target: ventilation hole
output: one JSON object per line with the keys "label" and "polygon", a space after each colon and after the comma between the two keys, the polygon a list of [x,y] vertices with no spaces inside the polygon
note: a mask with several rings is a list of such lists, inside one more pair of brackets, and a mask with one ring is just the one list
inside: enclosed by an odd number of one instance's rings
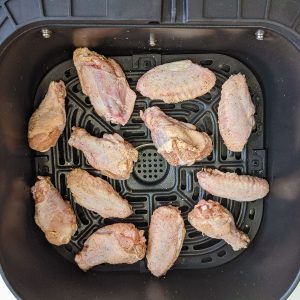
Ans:
{"label": "ventilation hole", "polygon": [[189,249],[188,246],[182,246],[181,251],[187,251]]}
{"label": "ventilation hole", "polygon": [[66,189],[66,178],[65,174],[60,174],[60,191],[61,195],[65,196],[67,194]]}
{"label": "ventilation hole", "polygon": [[159,164],[160,167],[163,167],[163,164]]}
{"label": "ventilation hole", "polygon": [[208,66],[212,64],[214,62],[211,60],[201,60],[200,63],[202,66]]}
{"label": "ventilation hole", "polygon": [[152,173],[152,170],[150,169],[147,171],[150,173]]}
{"label": "ventilation hole", "polygon": [[[159,172],[162,173],[163,173],[163,169],[159,169]],[[161,165],[160,164],[160,166],[161,166]]]}
{"label": "ventilation hole", "polygon": [[145,157],[146,155],[146,153],[141,154]]}
{"label": "ventilation hole", "polygon": [[176,105],[172,104],[158,103],[156,104],[154,104],[163,110],[170,110],[175,108],[175,106]]}
{"label": "ventilation hole", "polygon": [[148,172],[144,169],[143,172],[144,173]]}
{"label": "ventilation hole", "polygon": [[149,178],[152,178],[152,175],[149,175]]}
{"label": "ventilation hole", "polygon": [[155,173],[154,178],[158,178],[158,177]]}
{"label": "ventilation hole", "polygon": [[208,263],[212,261],[212,258],[210,257],[204,257],[206,258],[202,258],[201,261],[203,263]]}
{"label": "ventilation hole", "polygon": [[199,250],[206,249],[213,246],[219,242],[219,240],[213,239],[209,239],[209,240],[200,244],[196,245],[193,246],[194,250]]}
{"label": "ventilation hole", "polygon": [[208,161],[212,161],[213,159],[213,152],[206,158]]}
{"label": "ventilation hole", "polygon": [[227,150],[226,146],[222,143],[221,144],[221,158],[222,160],[226,160],[227,158]]}
{"label": "ventilation hole", "polygon": [[81,91],[81,87],[79,82],[78,84],[77,84],[72,87],[72,91],[75,93],[79,93]]}
{"label": "ventilation hole", "polygon": [[199,106],[195,104],[191,103],[184,103],[183,105],[182,103],[182,108],[185,109],[186,109],[195,113],[199,112]]}
{"label": "ventilation hole", "polygon": [[73,158],[73,164],[75,165],[79,165],[80,161],[79,156],[79,151],[74,148],[72,148]]}
{"label": "ventilation hole", "polygon": [[121,192],[121,185],[119,181],[115,181],[115,189],[117,192]]}
{"label": "ventilation hole", "polygon": [[135,210],[135,213],[138,214],[147,214],[147,210]]}
{"label": "ventilation hole", "polygon": [[60,137],[58,141],[58,149],[59,163],[60,165],[64,165],[65,163],[65,156],[64,158],[65,150],[64,151],[65,144],[63,138],[64,137]]}
{"label": "ventilation hole", "polygon": [[175,201],[177,200],[177,196],[175,195],[169,195],[165,196],[158,196],[156,197],[156,201],[168,201],[170,202]]}
{"label": "ventilation hole", "polygon": [[249,225],[245,225],[244,229],[243,230],[244,233],[247,234],[249,233],[250,229]]}
{"label": "ventilation hole", "polygon": [[141,170],[138,170],[138,173],[141,173]]}
{"label": "ventilation hole", "polygon": [[123,135],[125,138],[132,137],[141,137],[145,136],[145,133],[143,132],[139,132],[125,131],[124,133],[123,131]]}
{"label": "ventilation hole", "polygon": [[181,174],[180,176],[181,182],[180,186],[181,190],[185,190],[186,188],[186,172],[185,170],[181,170]]}
{"label": "ventilation hole", "polygon": [[143,168],[146,168],[146,164],[143,164]]}
{"label": "ventilation hole", "polygon": [[230,66],[225,64],[221,64],[220,66],[219,64],[219,68],[223,71],[228,73],[229,71],[230,73]]}
{"label": "ventilation hole", "polygon": [[220,257],[222,257],[226,255],[226,251],[224,250],[221,251],[216,254]]}
{"label": "ventilation hole", "polygon": [[89,97],[85,97],[85,100],[84,100],[87,105],[91,105],[91,103]]}
{"label": "ventilation hole", "polygon": [[241,158],[241,152],[235,152],[235,158],[238,160],[242,159]]}
{"label": "ventilation hole", "polygon": [[189,209],[189,207],[185,205],[180,207],[179,206],[179,210],[182,212],[180,213],[184,213],[188,211]]}
{"label": "ventilation hole", "polygon": [[200,99],[203,99],[205,101],[210,101],[212,99],[212,95],[210,93],[206,93],[206,94],[200,97]]}
{"label": "ventilation hole", "polygon": [[78,205],[76,205],[76,210],[78,218],[79,218],[82,223],[82,224],[86,225],[90,222],[89,221],[86,215],[85,214],[84,210]]}
{"label": "ventilation hole", "polygon": [[68,78],[72,76],[71,71],[71,69],[69,69],[64,72],[66,73],[64,73],[66,78]]}
{"label": "ventilation hole", "polygon": [[191,238],[192,238],[196,237],[201,236],[201,232],[195,231],[190,233],[187,235]]}
{"label": "ventilation hole", "polygon": [[104,220],[104,224],[107,225],[111,225],[115,223],[112,219],[107,218],[105,219]]}
{"label": "ventilation hole", "polygon": [[157,155],[157,153],[152,154],[156,157]]}
{"label": "ventilation hole", "polygon": [[193,193],[192,198],[194,201],[198,200],[199,196],[199,188],[200,187],[196,186]]}
{"label": "ventilation hole", "polygon": [[243,174],[242,173],[241,169],[239,168],[237,168],[235,172],[239,175]]}
{"label": "ventilation hole", "polygon": [[143,123],[143,120],[140,118],[132,118],[131,121],[133,123]]}
{"label": "ventilation hole", "polygon": [[[157,164],[154,164],[154,167],[157,167]],[[157,171],[156,169],[155,171]]]}
{"label": "ventilation hole", "polygon": [[250,209],[249,213],[249,217],[252,221],[254,219],[255,215],[255,209]]}
{"label": "ventilation hole", "polygon": [[179,116],[175,118],[178,119],[176,120],[187,123],[188,122],[186,118],[184,117]]}
{"label": "ventilation hole", "polygon": [[147,202],[147,198],[142,196],[134,197],[130,196],[126,196],[126,199],[130,202]]}

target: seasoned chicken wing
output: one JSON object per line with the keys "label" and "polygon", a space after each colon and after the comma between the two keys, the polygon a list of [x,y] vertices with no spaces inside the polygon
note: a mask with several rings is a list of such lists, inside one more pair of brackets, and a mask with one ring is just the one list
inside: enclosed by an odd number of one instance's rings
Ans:
{"label": "seasoned chicken wing", "polygon": [[94,266],[105,263],[114,264],[132,264],[144,258],[146,249],[144,234],[144,230],[138,230],[133,224],[117,223],[118,224],[109,225],[101,228],[91,235],[84,244],[84,249],[75,256],[75,261],[81,269],[85,271]]}
{"label": "seasoned chicken wing", "polygon": [[136,89],[143,95],[152,99],[160,99],[167,103],[175,103],[195,98],[203,95],[210,91],[211,88],[215,85],[216,77],[214,73],[208,69],[203,67],[188,60],[184,60],[175,62],[163,64],[152,69],[143,75],[138,81]]}
{"label": "seasoned chicken wing", "polygon": [[109,183],[102,179],[91,175],[88,172],[81,169],[73,169],[67,176],[67,186],[71,191],[74,197],[75,202],[86,208],[99,214],[104,218],[108,218],[112,217],[119,218],[125,218],[133,213],[132,209],[127,200],[123,199],[113,188]]}
{"label": "seasoned chicken wing", "polygon": [[65,100],[66,92],[64,83],[62,81],[56,82],[52,81],[49,86],[47,94],[31,117],[29,121],[28,132],[28,140],[30,148],[42,152],[48,151],[52,147],[56,145],[57,141],[65,127],[66,119],[65,104]]}
{"label": "seasoned chicken wing", "polygon": [[163,206],[156,209],[152,216],[149,231],[147,254],[147,265],[152,274],[158,277],[164,275],[173,265],[177,259],[180,253],[186,233],[183,218],[181,217],[179,209],[170,205],[171,206]]}
{"label": "seasoned chicken wing", "polygon": [[221,94],[221,99],[219,103],[218,112],[219,129],[225,144],[230,151],[241,152],[246,144],[251,133],[252,129],[255,124],[254,115],[255,111],[255,107],[252,102],[246,81],[245,76],[241,74],[233,75],[223,84]]}
{"label": "seasoned chicken wing", "polygon": [[123,180],[128,179],[133,169],[133,164],[138,160],[138,151],[129,143],[125,141],[121,136],[116,133],[112,134],[104,134],[102,138],[98,138],[91,135],[84,129],[76,127],[73,127],[71,136],[68,142],[70,146],[72,146],[82,151],[91,166],[100,171],[104,175],[114,179],[119,179]]}
{"label": "seasoned chicken wing", "polygon": [[35,203],[35,222],[45,234],[46,239],[51,243],[57,245],[67,244],[77,229],[76,217],[69,203],[63,200],[63,199],[57,190],[52,184],[49,177],[38,176],[38,180],[31,189]]}
{"label": "seasoned chicken wing", "polygon": [[218,239],[222,239],[230,245],[231,245],[234,251],[237,251],[243,248],[247,248],[247,246],[250,241],[249,237],[244,233],[237,229],[232,214],[225,208],[217,202],[211,200],[205,201],[207,200],[202,199],[194,208],[188,215],[188,219],[191,225],[204,234],[210,237]]}
{"label": "seasoned chicken wing", "polygon": [[132,113],[136,99],[136,95],[134,91],[130,89],[124,73],[121,68],[113,59],[102,56],[97,53],[86,48],[79,48],[74,51],[73,59],[80,81],[83,93],[89,96],[92,105],[99,116],[104,118],[107,121],[118,124],[125,125],[128,121]]}
{"label": "seasoned chicken wing", "polygon": [[145,112],[140,111],[140,115],[145,124],[150,130],[153,141],[158,151],[170,164],[175,166],[180,165],[191,165],[198,161],[203,159],[209,155],[212,151],[212,140],[206,133],[197,131],[195,126],[188,123],[181,122],[168,116],[162,111],[158,107],[154,106],[145,110]]}
{"label": "seasoned chicken wing", "polygon": [[207,168],[197,173],[198,181],[201,187],[209,193],[219,197],[231,199],[237,201],[253,201],[264,197],[268,194],[269,190],[269,185],[267,181],[263,179],[257,177],[246,175],[239,175],[235,173],[226,172],[222,172],[218,170],[212,169]]}

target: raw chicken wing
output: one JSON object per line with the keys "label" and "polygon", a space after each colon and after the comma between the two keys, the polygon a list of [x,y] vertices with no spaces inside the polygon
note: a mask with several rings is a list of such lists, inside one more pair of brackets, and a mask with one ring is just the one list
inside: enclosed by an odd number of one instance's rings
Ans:
{"label": "raw chicken wing", "polygon": [[119,65],[112,59],[103,56],[86,48],[79,48],[74,51],[73,59],[80,81],[83,93],[89,96],[92,105],[99,116],[104,118],[107,121],[118,124],[125,125],[128,121],[132,113],[136,99],[136,95],[134,91],[130,89],[124,73]]}
{"label": "raw chicken wing", "polygon": [[68,142],[70,146],[72,146],[82,151],[91,166],[100,171],[104,175],[114,179],[119,179],[123,180],[128,179],[133,169],[133,163],[137,161],[138,157],[138,151],[129,143],[125,141],[121,136],[116,133],[112,134],[104,134],[102,138],[98,138],[91,135],[84,129],[76,127],[73,127],[71,136]]}
{"label": "raw chicken wing", "polygon": [[203,67],[188,60],[179,61],[163,64],[152,69],[143,75],[138,81],[136,89],[143,95],[152,99],[160,99],[167,103],[175,103],[195,98],[203,95],[210,91],[211,88],[215,85],[216,77],[214,73],[208,69]]}
{"label": "raw chicken wing", "polygon": [[46,239],[51,243],[57,245],[67,244],[77,229],[76,217],[69,203],[63,200],[63,199],[57,190],[52,184],[49,177],[38,176],[38,180],[32,188],[31,190],[35,201],[35,222],[45,234]]}
{"label": "raw chicken wing", "polygon": [[158,277],[164,275],[173,265],[177,259],[181,250],[186,233],[183,219],[178,208],[171,206],[162,206],[155,210],[152,216],[149,230],[149,234],[147,254],[147,265],[152,274]]}
{"label": "raw chicken wing", "polygon": [[218,109],[218,119],[220,132],[225,144],[230,151],[241,152],[247,142],[255,123],[254,115],[255,111],[255,107],[252,102],[246,81],[245,76],[241,74],[233,75],[222,85],[221,98]]}
{"label": "raw chicken wing", "polygon": [[66,119],[65,104],[65,100],[66,92],[64,83],[62,81],[56,82],[52,81],[49,86],[48,91],[45,97],[42,101],[37,109],[30,118],[28,130],[28,140],[30,148],[31,148],[37,151],[44,152],[48,151],[52,147],[56,145],[57,141],[65,127]]}
{"label": "raw chicken wing", "polygon": [[243,248],[247,248],[247,246],[250,241],[249,237],[244,233],[236,228],[233,216],[229,211],[217,202],[211,200],[205,201],[207,200],[202,199],[194,208],[188,215],[188,219],[191,225],[199,231],[208,236],[212,238],[222,239],[230,245],[231,245],[234,251],[237,251]]}
{"label": "raw chicken wing", "polygon": [[99,214],[104,218],[108,218],[112,217],[119,218],[125,218],[133,213],[132,209],[127,200],[123,199],[113,188],[109,183],[105,181],[100,178],[92,176],[88,172],[81,169],[73,169],[67,176],[67,183],[68,187],[71,191],[74,197],[75,202],[86,208]]}
{"label": "raw chicken wing", "polygon": [[198,181],[201,187],[209,193],[219,197],[226,198],[238,201],[253,201],[264,197],[268,194],[269,190],[269,186],[268,182],[264,179],[252,176],[246,175],[239,175],[235,173],[226,172],[222,172],[218,170],[209,169],[207,168],[197,173]]}
{"label": "raw chicken wing", "polygon": [[81,269],[85,271],[94,266],[105,263],[114,264],[132,264],[144,258],[146,249],[144,234],[144,230],[138,230],[133,224],[117,223],[118,224],[109,225],[101,228],[91,235],[84,244],[84,249],[75,256],[75,261]]}
{"label": "raw chicken wing", "polygon": [[168,116],[157,107],[154,106],[145,110],[145,112],[140,111],[140,115],[145,124],[150,130],[153,141],[159,153],[173,166],[182,165],[191,165],[198,161],[203,159],[209,155],[212,151],[212,141],[206,133],[197,131],[195,126],[188,123],[181,122]]}

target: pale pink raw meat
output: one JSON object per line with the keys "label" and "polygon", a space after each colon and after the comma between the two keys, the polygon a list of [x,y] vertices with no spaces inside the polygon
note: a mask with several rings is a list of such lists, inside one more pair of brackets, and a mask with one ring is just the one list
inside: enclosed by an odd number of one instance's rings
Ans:
{"label": "pale pink raw meat", "polygon": [[237,251],[243,248],[247,248],[247,246],[250,241],[249,237],[244,233],[236,228],[235,222],[233,217],[231,213],[219,203],[211,200],[205,201],[207,200],[202,199],[194,208],[188,215],[188,219],[191,225],[199,231],[208,236],[212,238],[218,239],[222,239],[230,245],[231,245],[234,251]]}
{"label": "pale pink raw meat", "polygon": [[29,122],[28,131],[28,140],[30,148],[42,152],[48,151],[52,147],[56,145],[57,141],[64,129],[66,121],[65,102],[66,90],[63,81],[56,82],[52,81],[49,85],[48,91],[45,97],[42,101],[39,106],[32,115]]}
{"label": "pale pink raw meat", "polygon": [[79,48],[74,51],[73,59],[80,81],[83,93],[89,96],[92,105],[99,116],[104,118],[107,121],[118,124],[125,125],[128,121],[132,113],[136,99],[136,95],[134,91],[130,89],[124,73],[121,68],[113,59],[102,56],[97,53],[86,48]]}
{"label": "pale pink raw meat", "polygon": [[104,175],[114,179],[119,179],[123,180],[128,179],[133,169],[133,164],[138,160],[138,152],[131,144],[127,142],[117,133],[111,134],[104,134],[102,138],[98,138],[91,135],[83,128],[73,127],[71,136],[68,142],[70,146],[72,146],[82,151],[91,166],[100,171]]}
{"label": "pale pink raw meat", "polygon": [[246,81],[245,76],[241,74],[233,75],[223,84],[221,94],[221,99],[219,103],[218,112],[219,129],[225,144],[230,151],[241,152],[247,142],[255,123],[254,115],[255,111],[255,107],[251,99],[251,98]]}
{"label": "pale pink raw meat", "polygon": [[164,275],[173,265],[177,259],[180,253],[186,233],[183,218],[181,217],[179,209],[170,205],[160,207],[155,210],[152,215],[149,231],[147,254],[147,265],[152,274],[158,277]]}
{"label": "pale pink raw meat", "polygon": [[208,69],[196,64],[189,60],[184,60],[180,61],[168,63],[156,67],[145,73],[138,81],[136,89],[144,96],[148,97],[151,99],[160,99],[167,103],[175,103],[195,98],[203,95],[210,91],[211,88],[215,85],[216,77],[214,73]]}
{"label": "pale pink raw meat", "polygon": [[222,172],[218,170],[212,169],[207,168],[197,173],[198,182],[203,189],[209,193],[216,196],[233,200],[240,201],[253,201],[264,197],[268,194],[269,190],[269,186],[268,182],[264,179],[248,175],[239,175],[235,173],[227,172]]}
{"label": "pale pink raw meat", "polygon": [[180,165],[191,165],[198,161],[203,159],[209,155],[212,151],[212,140],[206,133],[197,131],[195,126],[191,124],[182,122],[168,116],[162,111],[158,107],[154,106],[145,110],[144,112],[140,112],[141,117],[145,124],[150,130],[152,139],[158,151],[170,164],[175,166]]}
{"label": "pale pink raw meat", "polygon": [[104,218],[125,218],[129,216],[133,213],[132,209],[127,200],[122,198],[113,188],[109,183],[99,177],[95,177],[90,174],[86,171],[81,169],[73,169],[67,176],[67,186],[71,191],[76,203],[92,211],[96,212]]}
{"label": "pale pink raw meat", "polygon": [[51,243],[55,245],[60,245],[69,243],[70,239],[77,229],[76,217],[69,203],[63,200],[63,199],[57,190],[52,184],[49,177],[38,176],[38,180],[31,189],[32,194],[35,201],[35,222],[45,234],[46,239]]}
{"label": "pale pink raw meat", "polygon": [[94,266],[105,263],[112,264],[132,264],[144,258],[146,249],[144,234],[144,230],[138,230],[133,224],[119,223],[106,226],[99,229],[88,238],[84,244],[84,248],[75,257],[76,262],[81,269],[85,271]]}

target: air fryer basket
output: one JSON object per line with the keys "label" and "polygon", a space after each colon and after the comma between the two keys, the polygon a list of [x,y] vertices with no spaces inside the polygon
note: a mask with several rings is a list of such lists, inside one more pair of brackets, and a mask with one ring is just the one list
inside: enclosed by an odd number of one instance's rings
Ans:
{"label": "air fryer basket", "polygon": [[[211,54],[191,54],[173,55],[146,54],[114,57],[124,70],[131,87],[134,91],[139,77],[148,70],[160,64],[185,59],[189,59],[213,70],[217,76],[217,83],[209,93],[197,99],[176,104],[169,104],[156,100],[151,101],[139,94],[132,116],[127,124],[123,126],[107,123],[96,114],[87,96],[82,93],[78,77],[72,61],[66,61],[53,68],[43,79],[38,89],[35,103],[37,107],[45,94],[51,80],[64,79],[67,90],[66,112],[67,116],[67,126],[56,147],[45,153],[35,153],[36,175],[51,176],[52,181],[66,199],[70,199],[80,227],[68,245],[61,247],[56,247],[57,251],[72,262],[76,253],[82,249],[84,241],[99,227],[117,222],[131,222],[147,233],[153,211],[157,207],[170,204],[179,207],[185,222],[187,233],[181,253],[173,268],[204,268],[221,265],[231,260],[241,253],[233,251],[231,247],[223,241],[212,239],[195,230],[188,222],[187,215],[198,201],[200,196],[211,199],[213,195],[204,195],[197,182],[196,173],[203,167],[213,167],[229,171],[258,176],[265,176],[265,151],[263,147],[263,97],[259,84],[250,70],[240,62],[225,55]],[[99,215],[81,207],[74,202],[69,191],[66,187],[66,175],[75,167],[80,167],[100,176],[87,162],[82,153],[68,145],[72,126],[82,127],[95,136],[101,137],[105,133],[117,132],[139,150],[139,157],[131,177],[127,181],[110,180],[117,191],[133,205],[134,215],[124,220],[103,219]],[[150,133],[139,116],[140,111],[154,105],[158,106],[169,115],[179,120],[193,124],[210,135],[214,145],[213,153],[206,159],[191,166],[172,167],[157,152],[152,142]],[[245,150],[241,153],[234,153],[227,150],[220,137],[217,124],[217,108],[222,84],[231,75],[239,72],[246,75],[253,101],[256,106],[256,124]],[[215,197],[234,214],[237,226],[246,232],[252,241],[257,232],[262,218],[263,200],[242,203]],[[139,270],[146,273],[145,259],[133,265],[99,266],[95,269],[100,271],[117,270]]]}
{"label": "air fryer basket", "polygon": [[[275,10],[282,1],[231,1],[226,9],[215,5],[220,1],[162,1],[163,6],[145,7],[141,15],[132,15],[125,4],[119,12],[123,20],[112,25],[114,16],[110,8],[113,1],[90,1],[102,3],[95,12],[74,5],[81,1],[66,1],[73,4],[72,9],[64,11],[64,4],[60,5],[61,14],[51,8],[52,1],[29,0],[27,6],[13,0],[0,7],[0,34],[1,45],[0,52],[0,113],[0,260],[3,276],[16,296],[25,299],[191,299],[286,299],[299,280],[300,252],[300,160],[300,84],[300,44],[298,22],[294,15],[299,12],[289,0],[282,15]],[[140,155],[131,178],[127,182],[113,181],[115,188],[133,204],[135,215],[126,221],[131,221],[141,228],[147,228],[152,209],[156,206],[171,202],[180,207],[184,217],[203,191],[198,190],[193,173],[204,165],[218,167],[266,177],[272,190],[265,200],[243,205],[218,199],[232,210],[240,229],[248,231],[252,240],[248,249],[240,253],[234,253],[223,242],[201,237],[187,224],[188,231],[181,257],[165,278],[157,279],[150,275],[143,263],[131,266],[100,266],[84,274],[73,262],[72,258],[82,245],[84,238],[105,222],[96,215],[74,206],[81,227],[77,235],[67,247],[54,247],[48,243],[34,222],[34,204],[29,191],[37,174],[50,174],[54,183],[67,198],[71,197],[64,183],[64,176],[71,166],[81,166],[95,174],[80,153],[65,144],[71,125],[85,126],[95,136],[116,130],[139,149]],[[209,94],[194,101],[169,106],[157,101],[149,101],[139,96],[134,113],[128,126],[122,128],[103,122],[95,115],[87,97],[83,96],[71,61],[73,49],[80,46],[87,46],[107,56],[115,56],[125,69],[130,85],[134,86],[139,76],[153,65],[188,57],[214,70],[218,78],[217,86]],[[171,168],[160,158],[152,144],[149,133],[139,119],[138,110],[154,104],[159,104],[168,115],[197,124],[200,129],[206,129],[214,139],[215,146],[214,156],[190,168]],[[216,129],[215,113],[221,84],[230,74],[240,71],[245,72],[257,110],[257,127],[246,150],[239,156],[224,150]],[[26,136],[29,117],[44,94],[50,79],[62,79],[67,83],[68,93],[67,101],[68,125],[57,146],[45,154],[35,153],[28,148]],[[251,4],[266,2],[266,14],[261,15],[260,5],[255,10]],[[257,40],[255,33],[260,28],[266,30],[262,40]],[[166,191],[150,188],[160,184],[168,185]],[[26,17],[31,13],[36,19],[36,23]],[[89,16],[99,16],[101,9],[103,13],[98,19]],[[40,11],[44,13],[44,17],[38,18]],[[42,31],[45,27],[52,32]],[[155,174],[154,163],[158,164]]]}

